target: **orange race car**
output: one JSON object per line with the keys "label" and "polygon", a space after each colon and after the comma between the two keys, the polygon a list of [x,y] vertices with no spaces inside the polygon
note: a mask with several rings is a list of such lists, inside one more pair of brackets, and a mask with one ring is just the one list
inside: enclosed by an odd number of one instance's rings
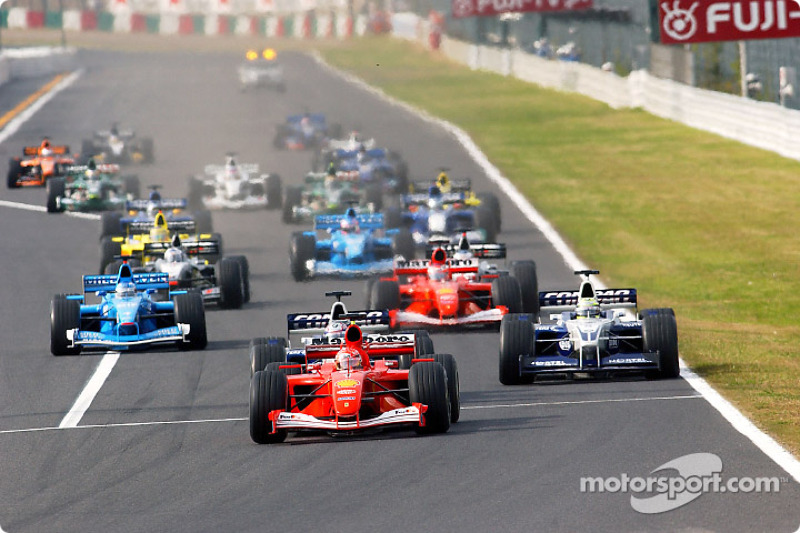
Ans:
{"label": "orange race car", "polygon": [[53,146],[48,138],[44,138],[40,146],[27,146],[23,148],[23,157],[12,157],[9,161],[7,180],[8,189],[29,186],[45,186],[47,178],[65,175],[66,167],[75,164],[75,160],[70,154],[69,147],[65,145],[59,146]]}

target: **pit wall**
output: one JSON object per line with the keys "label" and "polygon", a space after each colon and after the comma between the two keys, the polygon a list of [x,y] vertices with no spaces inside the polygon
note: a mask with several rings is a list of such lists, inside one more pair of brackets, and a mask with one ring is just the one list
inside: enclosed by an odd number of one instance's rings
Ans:
{"label": "pit wall", "polygon": [[546,59],[517,50],[480,45],[449,38],[443,34],[437,24],[410,13],[394,14],[392,20],[393,36],[423,44],[450,58],[475,70],[483,70],[513,77],[548,88],[569,92],[576,92],[603,102],[614,108],[641,108],[652,114],[753,146],[775,152],[785,157],[800,161],[800,111],[785,108],[775,103],[763,102],[734,95],[701,89],[675,81],[657,78],[644,70],[635,71],[625,77],[591,66],[576,62]]}

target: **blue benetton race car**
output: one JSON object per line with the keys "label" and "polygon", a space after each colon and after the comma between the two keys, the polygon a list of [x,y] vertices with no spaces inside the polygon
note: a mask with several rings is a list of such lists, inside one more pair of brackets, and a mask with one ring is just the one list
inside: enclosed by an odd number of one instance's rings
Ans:
{"label": "blue benetton race car", "polygon": [[[204,349],[207,343],[206,326],[202,296],[198,293],[188,293],[184,291],[169,292],[169,278],[167,273],[149,273],[133,274],[128,264],[123,264],[117,275],[87,275],[83,277],[84,295],[56,295],[51,302],[51,352],[55,355],[76,355],[85,347],[125,350],[157,343],[172,343],[183,349]],[[95,294],[101,299],[97,304],[85,304],[86,294]]]}
{"label": "blue benetton race car", "polygon": [[344,278],[385,274],[392,272],[394,257],[399,255],[409,259],[414,257],[414,243],[410,233],[404,229],[389,231],[382,238],[374,234],[384,229],[383,214],[357,214],[354,208],[349,208],[344,215],[320,215],[315,218],[315,230],[330,232],[330,238],[317,240],[315,231],[294,233],[290,245],[290,265],[293,277],[299,281],[321,276]]}
{"label": "blue benetton race car", "polygon": [[286,122],[277,126],[276,132],[273,142],[274,146],[279,149],[304,150],[320,146],[329,138],[336,138],[341,136],[341,126],[337,124],[329,124],[323,114],[315,114],[305,113],[287,117]]}
{"label": "blue benetton race car", "polygon": [[534,322],[535,314],[507,314],[501,324],[499,374],[500,382],[507,385],[533,381],[536,376],[584,374],[606,376],[636,372],[652,379],[679,377],[677,326],[673,310],[668,308],[644,310],[637,314],[637,293],[635,289],[614,289],[596,290],[588,277],[599,271],[583,270],[575,273],[584,277],[579,290],[539,292],[540,316],[548,322]]}

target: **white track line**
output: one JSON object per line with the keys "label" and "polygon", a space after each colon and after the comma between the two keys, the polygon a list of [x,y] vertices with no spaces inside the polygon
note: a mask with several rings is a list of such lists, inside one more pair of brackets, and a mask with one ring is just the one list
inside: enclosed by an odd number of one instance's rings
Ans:
{"label": "white track line", "polygon": [[69,411],[58,426],[60,429],[76,427],[106,380],[119,359],[120,352],[108,352],[103,357],[94,373],[87,383]]}
{"label": "white track line", "polygon": [[71,85],[84,73],[83,68],[74,72],[65,78],[18,115],[7,124],[0,133],[0,143],[4,142],[12,135],[18,131],[21,126],[37,112],[57,94]]}
{"label": "white track line", "polygon": [[[327,64],[317,51],[312,55],[319,64],[333,74],[391,104],[405,110],[430,123],[438,126],[453,135],[485,173],[487,177],[499,187],[545,237],[562,257],[568,267],[574,270],[582,270],[588,268],[551,225],[528,201],[486,156],[464,130],[453,124],[388,95],[380,89],[370,86],[362,80],[348,73],[342,72]],[[734,428],[745,436],[796,480],[800,483],[800,461],[778,443],[771,437],[760,430],[729,402],[718,393],[702,378],[690,370],[683,360],[680,360],[682,377],[716,409]],[[603,283],[597,282],[598,287],[604,287]]]}
{"label": "white track line", "polygon": [[[23,210],[47,213],[46,207],[36,205],[0,200],[0,207],[6,207]],[[100,215],[91,213],[71,212],[65,212],[64,214],[71,217],[93,220],[97,221],[101,219]]]}
{"label": "white track line", "polygon": [[[57,427],[53,426],[5,430],[0,430],[0,435],[56,431],[70,429],[99,429],[171,425],[238,422],[248,421],[250,419],[243,417],[165,421],[136,422],[124,423],[92,424],[78,426],[77,424],[67,425],[62,424]],[[506,404],[474,405],[476,406],[462,405],[461,410],[507,409],[512,408],[559,406],[586,404],[619,403],[627,403],[643,401],[665,401],[695,399],[702,399],[700,395],[676,396],[606,399],[578,401],[543,402]]]}

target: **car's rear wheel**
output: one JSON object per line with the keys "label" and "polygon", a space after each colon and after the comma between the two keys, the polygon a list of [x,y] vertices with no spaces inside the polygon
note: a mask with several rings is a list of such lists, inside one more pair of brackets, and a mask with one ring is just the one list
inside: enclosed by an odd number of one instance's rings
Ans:
{"label": "car's rear wheel", "polygon": [[378,280],[374,285],[372,291],[372,302],[371,309],[380,310],[391,310],[400,308],[400,292],[398,282],[393,280]]}
{"label": "car's rear wheel", "polygon": [[293,207],[301,205],[302,199],[302,189],[299,187],[286,187],[286,196],[283,202],[282,219],[284,223],[291,223],[295,222],[294,211]]}
{"label": "car's rear wheel", "polygon": [[288,381],[285,373],[270,371],[259,371],[254,374],[251,380],[250,391],[250,434],[253,441],[259,444],[266,444],[283,442],[287,436],[286,431],[273,431],[273,423],[269,418],[270,412],[274,410],[286,410],[288,405]]}
{"label": "car's rear wheel", "polygon": [[245,255],[238,255],[229,257],[229,259],[238,262],[241,268],[243,286],[244,296],[243,302],[246,303],[250,301],[251,297],[250,289],[249,268],[249,263]]}
{"label": "car's rear wheel", "polygon": [[433,354],[434,361],[439,363],[444,367],[446,375],[446,380],[450,405],[450,419],[451,423],[457,422],[460,417],[460,394],[458,368],[454,357],[450,354]]}
{"label": "car's rear wheel", "polygon": [[491,290],[492,306],[505,306],[509,313],[518,313],[522,312],[522,295],[519,283],[517,279],[511,276],[502,276],[493,280]]}
{"label": "car's rear wheel", "polygon": [[227,258],[223,258],[215,267],[217,282],[220,289],[220,297],[219,304],[222,309],[237,309],[242,307],[244,299],[244,288],[241,265],[238,261]]}
{"label": "car's rear wheel", "polygon": [[290,267],[293,278],[297,281],[305,281],[310,277],[310,273],[308,269],[307,262],[315,257],[316,251],[316,242],[313,235],[307,235],[301,232],[297,232],[292,235],[290,245],[289,256],[290,254]]}
{"label": "car's rear wheel", "polygon": [[100,239],[113,236],[122,235],[122,230],[121,225],[122,213],[113,211],[101,213],[101,232]]}
{"label": "car's rear wheel", "polygon": [[71,355],[76,355],[80,353],[81,346],[69,347],[70,342],[65,335],[68,330],[75,329],[80,327],[80,303],[75,300],[68,300],[65,295],[56,295],[51,302],[51,353],[56,356]]}
{"label": "car's rear wheel", "polygon": [[130,195],[132,198],[137,199],[141,196],[141,188],[140,181],[138,175],[128,175],[123,177],[123,190],[126,195]]}
{"label": "car's rear wheel", "polygon": [[282,188],[281,179],[278,174],[269,174],[266,179],[266,187],[267,203],[266,207],[269,209],[279,209],[282,205]]}
{"label": "car's rear wheel", "polygon": [[285,355],[286,357],[285,347],[277,343],[266,343],[252,345],[250,349],[250,356],[251,376],[260,371],[265,370],[268,364],[278,362],[285,362]]}
{"label": "car's rear wheel", "polygon": [[213,233],[213,222],[211,212],[202,208],[201,210],[195,212],[194,215],[195,225],[197,233]]}
{"label": "car's rear wheel", "polygon": [[642,311],[642,326],[643,348],[644,352],[659,352],[659,370],[646,373],[648,378],[670,379],[679,377],[680,372],[677,328],[677,324],[673,310],[665,308],[649,309]]}
{"label": "car's rear wheel", "polygon": [[64,210],[59,205],[58,199],[64,196],[65,192],[65,182],[64,178],[50,178],[47,182],[46,186],[47,192],[47,201],[46,208],[49,213],[56,213]]}
{"label": "car's rear wheel", "polygon": [[393,238],[392,245],[393,254],[402,256],[404,259],[409,260],[414,259],[416,248],[413,237],[410,231],[405,228],[401,228]]}
{"label": "car's rear wheel", "polygon": [[420,403],[427,406],[427,410],[424,416],[426,425],[415,428],[418,433],[443,433],[449,430],[451,421],[450,406],[445,368],[439,363],[435,362],[421,362],[413,365],[409,371],[409,395],[411,403]]}
{"label": "car's rear wheel", "polygon": [[101,241],[101,260],[99,273],[103,274],[107,265],[115,261],[117,257],[121,254],[121,243],[113,240],[111,236],[106,236]]}
{"label": "car's rear wheel", "polygon": [[533,327],[528,315],[516,314],[509,314],[502,318],[500,330],[499,369],[499,381],[505,385],[513,385],[523,383],[520,370],[520,356],[525,355],[533,355],[535,350]]}
{"label": "car's rear wheel", "polygon": [[207,334],[204,307],[202,297],[199,293],[187,293],[174,295],[174,303],[175,323],[181,323],[188,324],[190,328],[189,333],[186,338],[186,342],[178,341],[178,344],[181,349],[204,349],[207,345]]}
{"label": "car's rear wheel", "polygon": [[536,263],[530,260],[512,262],[511,269],[511,273],[513,277],[517,279],[520,287],[522,300],[522,312],[526,313],[537,314],[539,310],[538,277],[537,276]]}
{"label": "car's rear wheel", "polygon": [[7,187],[10,189],[19,188],[18,179],[23,171],[22,166],[20,160],[12,157],[9,161],[9,167],[7,177]]}

